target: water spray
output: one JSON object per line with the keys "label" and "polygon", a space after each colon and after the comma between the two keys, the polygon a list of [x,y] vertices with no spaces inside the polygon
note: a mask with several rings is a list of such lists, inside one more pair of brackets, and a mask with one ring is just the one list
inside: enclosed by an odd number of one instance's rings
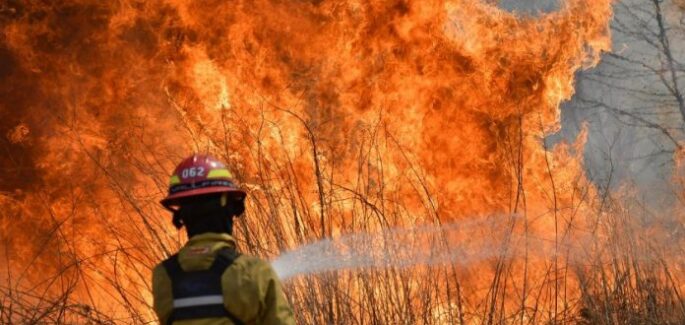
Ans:
{"label": "water spray", "polygon": [[[342,270],[395,268],[404,268],[421,265],[430,266],[453,264],[464,266],[500,256],[505,257],[510,256],[515,252],[510,249],[511,241],[520,241],[520,236],[513,236],[512,232],[518,215],[477,219],[458,223],[428,225],[412,228],[397,228],[383,229],[376,232],[363,232],[348,234],[335,238],[327,238],[300,247],[282,254],[272,261],[272,266],[282,279],[305,275]],[[538,253],[543,246],[538,238],[535,246]]]}

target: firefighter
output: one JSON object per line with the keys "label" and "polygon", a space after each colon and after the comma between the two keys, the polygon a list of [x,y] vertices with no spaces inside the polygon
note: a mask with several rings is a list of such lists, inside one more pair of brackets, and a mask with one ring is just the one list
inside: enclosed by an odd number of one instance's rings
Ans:
{"label": "firefighter", "polygon": [[220,161],[205,155],[194,155],[180,163],[171,177],[168,196],[161,201],[162,205],[173,213],[173,223],[178,229],[185,227],[189,240],[179,252],[159,264],[153,271],[153,285],[154,309],[162,324],[295,324],[293,313],[283,293],[279,279],[268,262],[255,257],[244,255],[236,251],[235,241],[232,235],[233,219],[243,214],[246,193],[238,187],[229,171]]}

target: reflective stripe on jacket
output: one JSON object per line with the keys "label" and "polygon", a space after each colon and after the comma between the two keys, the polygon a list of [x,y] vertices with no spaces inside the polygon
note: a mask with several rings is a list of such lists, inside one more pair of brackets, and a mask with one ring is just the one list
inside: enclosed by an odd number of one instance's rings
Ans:
{"label": "reflective stripe on jacket", "polygon": [[[295,324],[292,311],[282,291],[280,281],[268,262],[255,257],[240,255],[222,275],[221,280],[223,290],[223,304],[228,312],[246,324]],[[221,249],[227,247],[231,248],[235,247],[234,239],[228,234],[207,233],[192,237],[186,245],[179,251],[178,262],[184,271],[206,270],[213,264],[217,253]],[[217,303],[222,297],[218,296],[201,297],[188,300],[178,299],[174,300],[171,280],[163,265],[159,264],[153,271],[153,285],[154,309],[158,316],[161,324],[166,324],[167,320],[171,315],[174,305],[178,307],[194,305],[201,303]],[[177,321],[175,325],[234,325],[227,317]]]}

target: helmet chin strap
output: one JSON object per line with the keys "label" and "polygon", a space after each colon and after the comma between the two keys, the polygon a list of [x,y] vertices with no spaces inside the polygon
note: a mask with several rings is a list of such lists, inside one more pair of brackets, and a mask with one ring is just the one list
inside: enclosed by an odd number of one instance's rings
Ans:
{"label": "helmet chin strap", "polygon": [[227,205],[228,201],[228,195],[227,193],[223,193],[220,198],[220,204],[223,208],[224,207]]}

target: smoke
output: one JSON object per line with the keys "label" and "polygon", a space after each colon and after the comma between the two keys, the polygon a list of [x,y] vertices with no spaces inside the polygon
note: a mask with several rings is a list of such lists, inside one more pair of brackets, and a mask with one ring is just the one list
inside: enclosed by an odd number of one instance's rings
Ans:
{"label": "smoke", "polygon": [[557,0],[503,0],[498,2],[498,6],[503,9],[517,13],[523,14],[538,15],[546,13],[553,12],[560,9],[563,1]]}
{"label": "smoke", "polygon": [[[586,124],[589,134],[584,157],[584,168],[589,178],[603,191],[616,192],[627,189],[642,205],[660,216],[666,216],[679,209],[677,200],[681,190],[673,187],[674,158],[676,149],[685,138],[682,127],[685,116],[680,113],[678,101],[674,90],[685,91],[681,82],[676,87],[669,76],[666,50],[659,37],[660,33],[659,19],[665,28],[664,37],[669,41],[670,53],[677,62],[685,60],[685,31],[682,18],[685,14],[675,2],[667,1],[661,2],[661,15],[658,20],[656,2],[626,1],[617,2],[612,24],[614,53],[605,55],[601,63],[594,69],[579,73],[576,94],[571,101],[562,106],[562,128],[558,137],[573,139]],[[682,67],[675,67],[677,78],[682,79],[685,73]]]}

